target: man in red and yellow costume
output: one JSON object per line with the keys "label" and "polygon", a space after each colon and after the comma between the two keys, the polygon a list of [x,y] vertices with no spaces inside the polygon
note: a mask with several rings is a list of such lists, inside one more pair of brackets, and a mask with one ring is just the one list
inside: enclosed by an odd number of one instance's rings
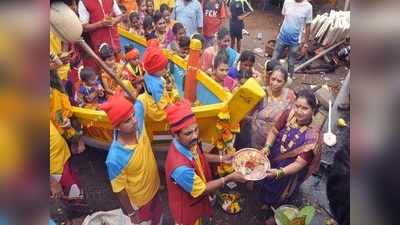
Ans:
{"label": "man in red and yellow costume", "polygon": [[203,152],[199,139],[199,128],[195,117],[191,109],[191,105],[187,100],[183,100],[167,107],[166,112],[171,131],[174,137],[169,149],[166,161],[166,179],[168,191],[169,206],[176,225],[197,225],[202,224],[202,220],[207,219],[211,216],[212,212],[209,195],[217,189],[224,186],[226,182],[231,181],[245,182],[244,176],[239,172],[235,172],[225,177],[213,180],[210,169],[209,162],[222,162],[229,163],[233,157],[229,155],[222,156]]}

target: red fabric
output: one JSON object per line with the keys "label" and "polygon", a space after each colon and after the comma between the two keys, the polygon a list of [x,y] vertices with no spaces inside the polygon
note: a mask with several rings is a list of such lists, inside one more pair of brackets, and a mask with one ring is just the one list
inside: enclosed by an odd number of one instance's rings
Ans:
{"label": "red fabric", "polygon": [[151,40],[148,44],[148,46],[143,56],[143,64],[144,68],[148,73],[152,74],[162,70],[167,67],[168,61],[167,57],[163,55],[162,49],[158,46],[157,41],[152,42],[154,41]]}
{"label": "red fabric", "polygon": [[116,128],[120,123],[128,118],[134,111],[134,109],[132,103],[127,100],[123,95],[123,92],[117,92],[117,93],[109,98],[109,100],[101,105],[101,109],[105,111],[108,117],[111,121],[113,127]]}
{"label": "red fabric", "polygon": [[171,131],[175,133],[182,129],[195,123],[196,123],[196,120],[194,116],[191,108],[191,104],[188,100],[184,99],[184,100],[168,106],[165,110],[167,117],[168,123],[169,121]]}
{"label": "red fabric", "polygon": [[313,151],[309,151],[301,153],[300,152],[299,157],[300,157],[308,163],[311,163],[313,160],[313,155],[314,157]]}
{"label": "red fabric", "polygon": [[126,53],[125,58],[127,60],[133,60],[139,57],[140,54],[138,50],[134,48],[135,49],[133,49]]}
{"label": "red fabric", "polygon": [[219,29],[224,20],[225,16],[225,5],[223,1],[216,1],[213,6],[209,7],[208,8],[207,0],[203,0],[204,21],[203,32],[204,36],[209,37],[213,37],[215,34]]}
{"label": "red fabric", "polygon": [[76,184],[79,188],[79,182],[77,177],[73,172],[70,166],[70,164],[68,160],[64,165],[63,171],[60,182],[63,190],[66,195],[68,195],[69,192],[72,185]]}
{"label": "red fabric", "polygon": [[[191,161],[181,154],[176,148],[174,144],[171,144],[169,148],[165,166],[167,190],[168,190],[169,207],[172,215],[176,223],[184,225],[193,225],[197,219],[203,217],[207,216],[211,216],[213,212],[208,198],[208,194],[199,196],[198,198],[194,198],[175,183],[173,181],[171,177],[172,173],[177,167],[181,166],[185,166],[195,168],[196,173],[199,174],[199,171],[194,160]],[[201,161],[202,166],[205,177],[207,182],[211,181],[211,172],[210,167],[201,149],[200,148],[196,148]]]}
{"label": "red fabric", "polygon": [[[89,32],[90,40],[90,44],[93,50],[97,53],[100,45],[105,42],[109,44],[113,49],[116,53],[120,52],[120,44],[119,35],[117,29],[117,24],[112,27],[105,27],[97,29],[93,31]],[[103,10],[100,4],[97,0],[84,0],[83,2],[85,6],[89,13],[90,17],[89,22],[90,24],[95,23],[104,19],[106,15],[110,15],[115,16],[112,9],[113,5],[113,0],[102,0],[103,6]],[[103,12],[104,9],[104,14]]]}
{"label": "red fabric", "polygon": [[145,205],[141,207],[138,211],[138,216],[141,222],[142,221],[147,221],[151,220],[151,225],[155,225],[159,224],[161,218],[162,212],[162,204],[160,196],[158,192],[155,197],[149,202]]}

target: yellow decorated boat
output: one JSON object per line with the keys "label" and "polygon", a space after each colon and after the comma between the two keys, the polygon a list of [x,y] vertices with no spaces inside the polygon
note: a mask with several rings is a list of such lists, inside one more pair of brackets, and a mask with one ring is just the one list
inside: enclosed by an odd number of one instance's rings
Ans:
{"label": "yellow decorated boat", "polygon": [[[201,104],[193,107],[193,111],[198,121],[200,129],[200,136],[203,142],[212,143],[217,134],[217,124],[220,114],[224,113],[225,117],[228,116],[230,124],[238,124],[243,117],[265,96],[265,92],[256,80],[251,78],[233,94],[224,90],[220,85],[204,72],[199,69],[199,60],[189,60],[193,53],[199,53],[200,49],[198,45],[192,41],[190,47],[191,49],[188,62],[184,60],[180,57],[171,53],[165,49],[165,53],[171,63],[187,71],[186,77],[191,72],[195,80],[194,86],[188,87],[187,81],[179,81],[175,70],[170,72],[174,79],[176,86],[186,86],[180,88],[185,90],[185,96],[188,89],[195,97],[196,102]],[[82,124],[84,128],[85,141],[88,145],[100,148],[106,148],[112,142],[112,129],[111,124],[104,112],[95,110],[73,107],[73,112],[75,116]],[[146,41],[144,37],[132,34],[127,31],[119,28],[121,46],[132,45],[137,48],[142,55],[146,47]],[[157,139],[157,135],[163,135],[168,134],[169,128],[165,120],[160,122],[146,120],[146,127]]]}

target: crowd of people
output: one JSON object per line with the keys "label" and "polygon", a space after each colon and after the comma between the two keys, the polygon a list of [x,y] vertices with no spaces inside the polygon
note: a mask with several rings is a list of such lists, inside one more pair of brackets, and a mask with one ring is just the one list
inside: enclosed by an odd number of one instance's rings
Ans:
{"label": "crowd of people", "polygon": [[[254,10],[246,0],[231,0],[227,2],[220,0],[141,0],[80,0],[71,2],[71,7],[78,15],[83,27],[85,39],[105,64],[127,88],[135,98],[130,98],[112,77],[91,57],[72,43],[66,43],[54,34],[50,33],[50,76],[51,80],[50,105],[50,178],[52,197],[64,197],[69,203],[84,200],[84,195],[69,163],[71,154],[79,154],[85,150],[81,124],[72,116],[71,106],[105,111],[113,127],[113,140],[105,163],[112,189],[119,199],[124,214],[128,216],[133,224],[161,224],[163,215],[160,197],[160,176],[151,144],[151,135],[146,129],[146,117],[156,121],[168,120],[173,137],[165,164],[165,177],[171,214],[176,224],[190,225],[204,223],[213,211],[209,201],[213,192],[230,181],[247,182],[243,174],[234,172],[224,177],[215,178],[209,163],[231,163],[233,156],[213,154],[203,151],[199,135],[199,126],[191,110],[192,104],[183,98],[183,82],[186,71],[168,61],[162,49],[168,49],[183,59],[188,58],[191,39],[199,39],[202,44],[200,67],[228,92],[234,92],[252,76],[265,88],[267,95],[243,121],[235,143],[235,148],[253,147],[261,150],[271,161],[273,169],[267,170],[267,178],[255,183],[248,183],[248,188],[259,191],[264,210],[276,207],[289,201],[299,189],[303,181],[319,168],[321,139],[320,127],[314,125],[313,119],[318,110],[318,102],[314,94],[306,90],[296,93],[285,85],[293,74],[293,68],[289,65],[289,72],[277,61],[283,49],[289,45],[289,64],[294,46],[299,45],[300,31],[296,28],[309,23],[309,17],[303,17],[301,13],[292,14],[294,5],[304,7],[304,13],[309,14],[307,0],[286,0],[284,6],[283,15],[294,18],[298,21],[289,20],[284,23],[278,38],[278,46],[271,61],[266,64],[265,72],[254,69],[255,55],[251,50],[240,51],[245,18]],[[121,46],[117,27],[146,38],[147,46],[143,55],[133,46]],[[229,29],[223,26],[225,19],[229,19]],[[171,80],[170,72],[180,75]],[[270,217],[267,224],[273,223]]]}

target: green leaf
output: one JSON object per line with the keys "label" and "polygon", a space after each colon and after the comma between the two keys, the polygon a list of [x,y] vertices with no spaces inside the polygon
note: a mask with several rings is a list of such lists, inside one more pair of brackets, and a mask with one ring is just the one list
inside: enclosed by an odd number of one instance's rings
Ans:
{"label": "green leaf", "polygon": [[278,210],[274,210],[274,212],[278,221],[283,225],[290,225],[290,221],[288,217],[282,212]]}
{"label": "green leaf", "polygon": [[302,216],[306,216],[305,225],[311,224],[310,223],[314,217],[315,215],[315,208],[312,206],[306,206],[304,207],[300,210],[299,214],[300,218]]}

